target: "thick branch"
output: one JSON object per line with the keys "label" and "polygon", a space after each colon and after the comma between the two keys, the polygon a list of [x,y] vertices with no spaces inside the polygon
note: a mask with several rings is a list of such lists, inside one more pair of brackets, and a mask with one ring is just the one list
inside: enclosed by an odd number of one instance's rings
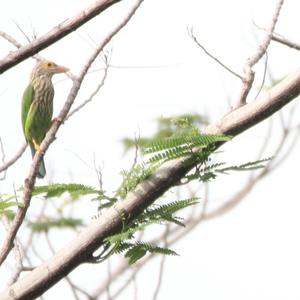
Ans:
{"label": "thick branch", "polygon": [[97,0],[91,5],[82,11],[77,15],[63,22],[55,27],[50,31],[27,45],[19,48],[19,50],[10,53],[4,58],[0,62],[0,74],[24,60],[29,57],[35,54],[56,42],[65,36],[74,31],[81,26],[111,6],[123,0]]}
{"label": "thick branch", "polygon": [[[16,215],[9,230],[2,247],[0,250],[0,265],[3,263],[12,248],[14,239],[23,221],[28,208],[29,207],[35,182],[37,172],[42,155],[40,152],[36,152],[28,177],[25,179],[25,183],[23,197],[23,207],[18,207]],[[106,37],[97,47],[94,52],[83,67],[77,79],[75,78],[67,99],[57,119],[58,120],[64,120],[69,112],[72,105],[77,95],[83,81],[90,67],[104,47],[111,39],[118,32],[125,26],[142,2],[142,0],[138,0],[134,6],[130,10],[128,14],[124,18]],[[45,154],[45,152],[53,141],[58,130],[61,124],[60,122],[54,122],[46,135],[46,136],[41,144],[41,148]]]}
{"label": "thick branch", "polygon": [[[149,179],[140,184],[135,190],[129,193],[125,199],[117,203],[98,219],[96,220],[72,241],[51,258],[26,276],[21,279],[0,295],[0,299],[24,299],[33,298],[41,294],[71,271],[82,263],[88,261],[96,250],[103,245],[103,239],[121,229],[124,221],[124,214],[129,219],[133,218],[139,214],[145,207],[149,205],[170,188],[178,183],[178,182],[193,166],[188,160],[180,159],[165,164]],[[206,133],[220,133],[236,135],[255,125],[273,114],[300,94],[300,69],[286,78],[258,99],[240,108],[235,110],[216,123],[208,127]]]}

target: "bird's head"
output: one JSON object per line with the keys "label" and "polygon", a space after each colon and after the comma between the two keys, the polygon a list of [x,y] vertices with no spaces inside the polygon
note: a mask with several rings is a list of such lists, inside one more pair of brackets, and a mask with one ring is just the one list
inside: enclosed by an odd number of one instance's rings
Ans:
{"label": "bird's head", "polygon": [[31,78],[34,78],[39,76],[43,76],[43,75],[51,78],[54,74],[67,72],[69,69],[63,66],[58,65],[51,61],[47,60],[42,60],[38,62],[34,68],[31,75]]}

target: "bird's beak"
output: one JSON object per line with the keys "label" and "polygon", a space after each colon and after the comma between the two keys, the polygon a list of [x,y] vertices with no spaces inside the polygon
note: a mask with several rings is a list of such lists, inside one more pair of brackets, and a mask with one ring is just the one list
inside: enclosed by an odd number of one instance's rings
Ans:
{"label": "bird's beak", "polygon": [[64,73],[69,71],[69,68],[63,66],[57,65],[55,68],[55,73]]}

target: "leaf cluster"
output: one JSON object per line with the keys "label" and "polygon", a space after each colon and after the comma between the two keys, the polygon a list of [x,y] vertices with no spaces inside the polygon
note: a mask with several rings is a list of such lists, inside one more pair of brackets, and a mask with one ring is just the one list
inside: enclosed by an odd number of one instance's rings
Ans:
{"label": "leaf cluster", "polygon": [[204,116],[197,114],[183,114],[178,116],[168,117],[161,117],[156,120],[157,124],[157,128],[152,136],[147,138],[143,137],[136,139],[128,138],[124,138],[122,141],[124,148],[125,154],[129,150],[136,147],[137,145],[142,148],[146,147],[151,143],[155,141],[160,141],[164,139],[172,136],[178,132],[179,129],[183,133],[189,130],[191,126],[197,128],[204,125],[208,125],[208,120]]}
{"label": "leaf cluster", "polygon": [[17,197],[18,196],[11,196],[3,194],[4,195],[0,195],[0,217],[4,215],[9,218],[11,219],[13,218],[15,214],[14,210],[11,209],[14,208],[15,208],[23,205],[24,204],[16,201]]}
{"label": "leaf cluster", "polygon": [[83,225],[83,221],[81,219],[77,218],[65,218],[61,217],[63,218],[45,218],[41,221],[31,222],[27,222],[27,226],[32,229],[33,232],[41,233],[43,232],[47,232],[51,229],[63,229],[70,228],[74,229],[75,228]]}
{"label": "leaf cluster", "polygon": [[129,264],[132,264],[143,257],[148,253],[158,253],[166,255],[178,255],[175,251],[165,247],[161,247],[148,242],[140,241],[136,239],[137,233],[142,232],[150,226],[154,224],[161,225],[166,224],[166,222],[171,222],[184,227],[182,220],[183,219],[175,215],[177,212],[185,208],[196,204],[198,199],[194,198],[171,202],[167,204],[157,205],[154,204],[146,209],[135,219],[127,223],[125,219],[121,232],[111,236],[105,239],[106,247],[107,249],[111,249],[108,254],[99,259],[101,261],[114,253],[124,253],[124,255],[128,260]]}

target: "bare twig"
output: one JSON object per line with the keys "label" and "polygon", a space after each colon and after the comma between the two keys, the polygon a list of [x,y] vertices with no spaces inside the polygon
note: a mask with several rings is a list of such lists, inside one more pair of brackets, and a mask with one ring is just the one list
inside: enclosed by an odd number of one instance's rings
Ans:
{"label": "bare twig", "polygon": [[253,56],[249,57],[244,67],[244,74],[242,91],[238,100],[235,109],[246,104],[246,100],[252,86],[254,80],[255,74],[251,67],[258,63],[260,59],[264,56],[271,41],[276,24],[277,23],[281,8],[283,4],[284,0],[278,0],[275,11],[272,18],[270,26],[266,33],[266,35],[262,42],[259,45],[256,51]]}
{"label": "bare twig", "polygon": [[16,282],[20,275],[23,269],[22,261],[22,257],[21,252],[17,238],[14,242],[14,246],[13,250],[15,261],[15,265],[13,271],[9,280],[7,284],[7,286],[11,286],[14,282]]}
{"label": "bare twig", "polygon": [[7,170],[10,166],[14,164],[22,155],[24,153],[27,146],[27,145],[28,144],[24,143],[14,156],[9,160],[2,165],[1,167],[0,165],[0,173]]}
{"label": "bare twig", "polygon": [[279,43],[294,49],[296,50],[300,50],[300,44],[292,41],[281,35],[277,33],[273,33],[272,37],[272,41],[273,40]]}
{"label": "bare twig", "polygon": [[[2,154],[2,158],[1,159],[3,165],[5,162],[5,152],[3,143],[1,137],[0,138],[0,149]],[[6,171],[5,171],[1,178],[0,179],[0,180],[4,180],[6,177]]]}
{"label": "bare twig", "polygon": [[[65,279],[70,287],[71,291],[73,295],[76,300],[80,300],[80,299],[77,293],[77,290],[81,290],[79,291],[84,294],[90,298],[89,294],[87,293],[82,289],[77,287],[71,280],[67,275],[64,279]],[[49,233],[47,232],[45,232],[45,238],[47,242],[49,248],[53,255],[54,253],[55,255],[55,250],[49,237]]]}
{"label": "bare twig", "polygon": [[97,0],[87,8],[83,9],[80,13],[73,17],[68,19],[52,29],[52,30],[42,36],[16,51],[9,54],[0,61],[0,74],[24,60],[29,57],[32,56],[42,50],[69,34],[105,10],[111,6],[123,0]]}
{"label": "bare twig", "polygon": [[[110,259],[108,259],[107,262],[107,277],[110,283],[112,281],[111,272],[111,266]],[[106,290],[106,297],[108,300],[112,300],[113,299],[111,295],[110,289],[110,285],[107,285]]]}
{"label": "bare twig", "polygon": [[[24,46],[12,37],[6,33],[2,31],[0,31],[0,35],[16,47],[19,48]],[[75,80],[75,76],[69,71],[65,73],[69,79],[70,78],[73,82]],[[34,54],[36,55],[33,55],[33,58],[39,61],[45,59],[45,58],[38,54]],[[29,41],[29,37],[22,31],[22,32],[26,37]]]}
{"label": "bare twig", "polygon": [[[162,255],[161,261],[160,263],[158,279],[157,284],[155,289],[154,294],[152,299],[155,300],[157,299],[162,283],[163,273],[165,264],[166,256],[164,255]],[[167,237],[168,235],[169,229],[169,225],[167,225],[166,228],[163,238],[164,240],[164,247],[168,247]]]}
{"label": "bare twig", "polygon": [[[272,40],[277,42],[288,47],[296,50],[300,50],[300,44],[293,41],[278,33],[274,32],[272,34]],[[257,28],[261,30],[266,31],[266,29],[257,25],[255,22],[254,24]]]}
{"label": "bare twig", "polygon": [[262,81],[259,89],[255,97],[254,96],[254,100],[257,99],[263,89],[265,82],[267,73],[268,65],[268,53],[266,50],[265,54],[265,58],[264,71]]}
{"label": "bare twig", "polygon": [[[268,166],[268,170],[260,174],[256,177],[253,172],[249,179],[249,180],[239,192],[225,202],[225,204],[210,212],[207,212],[208,196],[208,185],[205,185],[202,210],[199,214],[194,217],[190,215],[186,220],[186,226],[184,230],[178,227],[174,227],[169,233],[167,241],[169,246],[174,244],[183,237],[192,232],[194,228],[204,221],[208,221],[223,214],[228,212],[241,202],[244,198],[254,186],[261,179],[278,167],[276,162]],[[126,261],[123,261],[113,272],[113,276],[114,280],[124,273],[125,273],[127,265]],[[155,254],[152,254],[140,261],[136,266],[134,274],[135,275],[145,266],[147,262],[154,258]],[[262,146],[257,159],[260,159],[263,152],[266,147],[266,144],[270,135],[270,131],[272,128],[271,123],[266,134],[266,138]],[[278,157],[277,153],[282,152],[287,136],[283,135],[279,143],[275,152],[275,156]],[[104,286],[109,283],[105,282],[101,287],[94,291],[93,295],[96,296],[103,294]],[[122,285],[118,291],[118,295],[124,291],[130,281],[128,280]],[[294,145],[300,133],[300,130],[299,132],[288,149],[294,149]],[[163,237],[159,236],[154,240],[150,242],[154,244]],[[282,157],[288,157],[285,153]],[[193,197],[194,195],[189,196]]]}
{"label": "bare twig", "polygon": [[[0,251],[0,266],[6,258],[12,247],[14,239],[23,221],[28,208],[29,207],[33,189],[35,184],[35,180],[42,154],[37,152],[34,157],[30,171],[27,178],[25,180],[23,198],[24,207],[18,207],[14,220]],[[66,101],[58,116],[58,120],[64,120],[68,114],[87,72],[104,47],[111,39],[115,35],[126,25],[137,9],[141,4],[143,0],[139,0],[135,4],[124,18],[106,37],[98,46],[83,67],[78,77],[74,81]],[[45,153],[49,146],[54,140],[57,132],[62,122],[54,122],[49,130],[40,146],[43,152]],[[105,1],[106,6],[115,2]]]}
{"label": "bare twig", "polygon": [[77,112],[80,110],[90,102],[91,102],[96,95],[99,91],[104,85],[105,81],[107,77],[108,71],[108,65],[107,56],[104,61],[105,63],[104,73],[101,80],[94,91],[91,94],[85,101],[71,111],[67,116],[65,120],[65,121],[67,120]]}
{"label": "bare twig", "polygon": [[139,143],[140,135],[138,138],[135,133],[135,149],[133,161],[131,166],[130,170],[133,170],[137,164],[139,151],[140,149]]}
{"label": "bare twig", "polygon": [[29,38],[29,37],[22,28],[17,22],[14,22],[14,23],[18,29],[30,44],[31,41],[33,40]]}
{"label": "bare twig", "polygon": [[[222,205],[214,210],[205,214],[204,216],[204,220],[210,220],[226,213],[238,205],[242,201],[244,197],[248,195],[258,181],[263,178],[281,164],[277,162],[275,166],[274,160],[270,160],[264,169],[255,176],[252,173],[246,185],[240,189],[240,191],[233,195],[231,199],[227,201]],[[289,135],[289,131],[284,130],[281,138],[275,150],[274,155],[275,159],[282,150]],[[298,140],[299,134],[295,138],[295,142]],[[289,149],[293,149],[294,144],[293,143]],[[284,156],[285,159],[288,156]]]}
{"label": "bare twig", "polygon": [[[19,246],[18,241],[15,240],[13,250],[15,261],[14,267],[12,268],[12,272],[6,284],[7,286],[8,287],[12,285],[19,277],[20,273],[22,270],[22,257]],[[6,230],[8,231],[9,229],[9,220],[5,215],[3,216],[2,217],[2,221]]]}
{"label": "bare twig", "polygon": [[22,44],[20,43],[14,38],[10,35],[2,31],[0,31],[0,36],[7,40],[8,42],[12,44],[17,48],[23,47],[22,46]]}
{"label": "bare twig", "polygon": [[[96,250],[103,245],[103,240],[108,236],[120,230],[124,222],[124,211],[128,220],[137,216],[143,209],[151,204],[159,197],[178,182],[186,173],[194,167],[194,161],[187,158],[181,158],[164,164],[148,179],[138,185],[135,190],[129,193],[126,198],[116,202],[114,206],[110,208],[99,218],[94,221],[68,244],[47,261],[25,276],[21,278],[12,286],[0,295],[0,299],[12,300],[11,294],[24,297],[29,293],[33,298],[39,295],[79,265],[90,260]],[[218,122],[207,127],[205,133],[215,134],[220,133],[230,135],[236,135],[242,132],[263,120],[269,117],[300,94],[300,69],[284,79],[271,89],[257,99],[233,111]],[[48,138],[48,134],[52,134],[53,125],[41,146],[44,150]],[[33,163],[37,162],[37,153]]]}
{"label": "bare twig", "polygon": [[217,58],[208,51],[198,40],[194,34],[192,28],[188,29],[189,36],[193,39],[193,40],[205,53],[207,55],[214,60],[221,66],[229,72],[241,80],[243,80],[243,77],[237,73],[232,70],[223,63]]}

